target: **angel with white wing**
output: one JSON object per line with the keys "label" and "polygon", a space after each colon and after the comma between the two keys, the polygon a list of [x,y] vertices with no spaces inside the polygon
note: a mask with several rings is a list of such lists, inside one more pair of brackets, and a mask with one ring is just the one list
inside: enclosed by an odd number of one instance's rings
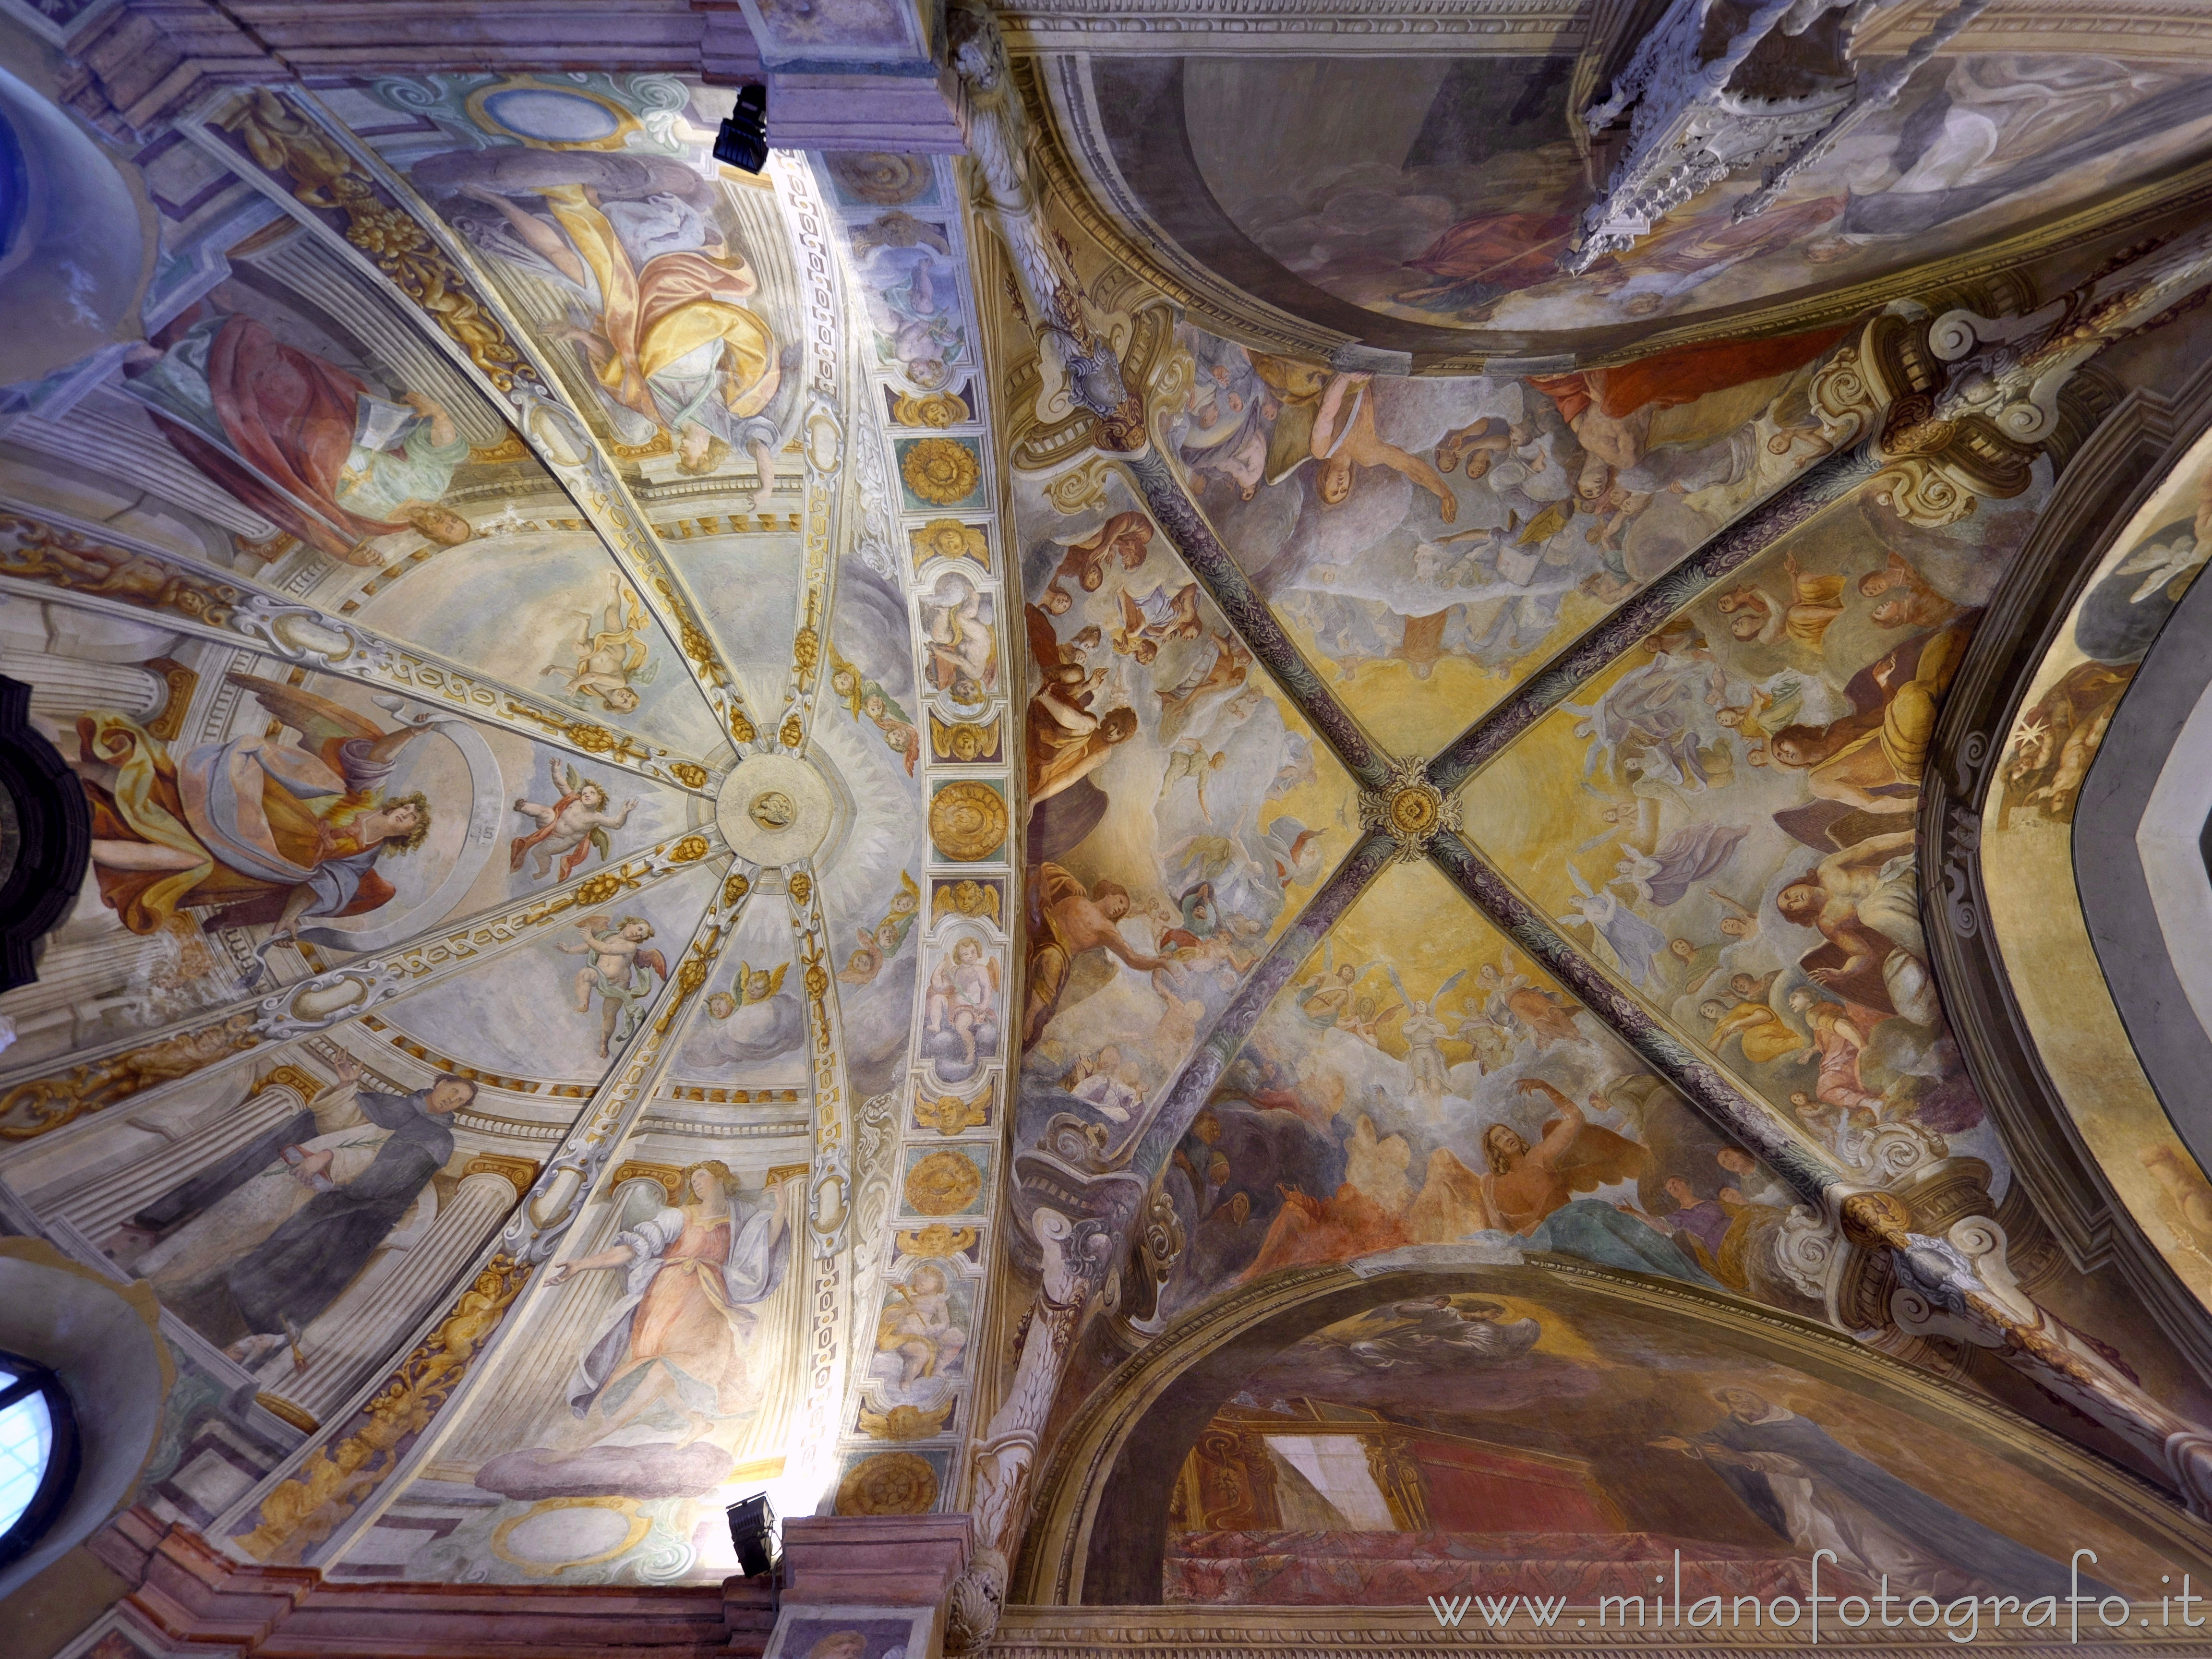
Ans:
{"label": "angel with white wing", "polygon": [[1413,1093],[1432,1114],[1439,1109],[1449,1083],[1449,1065],[1437,1045],[1453,1034],[1452,1029],[1436,1015],[1437,1007],[1466,975],[1464,969],[1453,975],[1427,1000],[1414,999],[1407,993],[1394,965],[1386,970],[1407,1007],[1407,1017],[1399,1032],[1408,1046],[1407,1058]]}
{"label": "angel with white wing", "polygon": [[1588,922],[1610,945],[1624,974],[1636,987],[1642,988],[1650,977],[1654,959],[1667,948],[1667,938],[1662,931],[1626,907],[1607,886],[1594,890],[1571,860],[1566,864],[1579,896],[1570,902],[1577,914],[1557,919],[1565,926]]}

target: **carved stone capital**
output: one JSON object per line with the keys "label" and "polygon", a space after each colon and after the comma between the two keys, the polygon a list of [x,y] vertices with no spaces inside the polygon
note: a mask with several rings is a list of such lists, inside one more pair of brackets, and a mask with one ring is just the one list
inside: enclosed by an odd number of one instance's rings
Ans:
{"label": "carved stone capital", "polygon": [[1007,1577],[1007,1560],[999,1551],[987,1547],[975,1549],[965,1571],[952,1585],[945,1612],[945,1647],[946,1653],[962,1655],[980,1652],[995,1635],[1003,1610]]}
{"label": "carved stone capital", "polygon": [[[1964,518],[1984,498],[2009,499],[2027,490],[2039,450],[2067,441],[2062,400],[2092,357],[2114,342],[2162,320],[2212,286],[2212,228],[2199,228],[2162,243],[2125,250],[2093,279],[2042,307],[1993,318],[1961,307],[1932,317],[1915,303],[1899,302],[1868,322],[1857,342],[1836,351],[1816,374],[1810,395],[1828,441],[1838,448],[1857,445],[1875,472],[1870,489],[1907,522],[1935,529]],[[2096,397],[2094,371],[2075,398]]]}
{"label": "carved stone capital", "polygon": [[2020,1286],[2008,1264],[2004,1230],[1987,1216],[1971,1216],[1954,1223],[1941,1237],[1911,1231],[1903,1205],[1890,1194],[1859,1193],[1843,1200],[1845,1231],[1867,1246],[1887,1245],[1898,1273],[1888,1310],[1898,1328],[1913,1335],[1944,1337],[1989,1351],[2164,1467],[2192,1514],[2212,1515],[2212,1436],[2151,1395],[2070,1326],[2036,1304]]}
{"label": "carved stone capital", "polygon": [[2212,228],[2199,227],[2164,242],[2124,250],[2098,276],[2050,305],[2025,316],[1992,319],[1962,309],[1946,312],[1931,325],[1928,343],[1938,358],[1956,364],[1929,414],[1938,423],[1975,416],[2015,445],[2039,443],[2057,426],[2058,394],[2079,368],[2110,343],[2160,319],[2212,282]]}

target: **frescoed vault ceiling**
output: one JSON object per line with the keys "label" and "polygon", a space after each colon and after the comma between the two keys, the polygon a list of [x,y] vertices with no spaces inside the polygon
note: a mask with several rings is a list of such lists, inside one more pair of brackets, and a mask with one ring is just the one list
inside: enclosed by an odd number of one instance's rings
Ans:
{"label": "frescoed vault ceiling", "polygon": [[[1692,189],[1653,161],[1643,229],[1620,229],[1673,85],[1652,53],[1685,0],[1639,38],[1595,8],[1531,9],[1489,46],[1413,58],[1302,11],[1270,50],[1133,49],[1111,8],[953,9],[944,47],[969,153],[781,149],[757,176],[712,159],[734,92],[671,73],[446,71],[225,83],[149,127],[88,133],[4,73],[0,103],[60,203],[129,227],[67,287],[61,211],[28,264],[0,396],[0,666],[85,799],[90,854],[74,903],[0,1009],[0,1221],[154,1297],[184,1385],[138,1499],[239,1562],[359,1580],[574,1587],[717,1583],[735,1570],[724,1509],[763,1490],[785,1515],[975,1515],[977,1551],[955,1647],[978,1650],[1001,1602],[1323,1605],[1419,1579],[1407,1534],[1489,1532],[1568,1593],[1678,1551],[1714,1591],[1789,1589],[1796,1539],[1714,1448],[1831,1459],[1883,1494],[1971,1466],[1981,1496],[1911,1540],[1929,1583],[2038,1582],[2049,1564],[2015,1516],[2047,1504],[2124,1563],[2212,1559],[2212,1129],[2184,1086],[2208,1037],[2152,1018],[2203,994],[2197,573],[2212,543],[2203,350],[2212,61],[2146,24],[2139,55],[1980,8],[1875,8],[1855,40],[1830,11],[1743,54],[1725,95],[1802,123]],[[2129,737],[2128,702],[2154,686],[2165,744]],[[1617,83],[1647,103],[1584,120]]]}
{"label": "frescoed vault ceiling", "polygon": [[[1831,11],[1808,27],[1788,23],[1750,49],[1710,104],[1710,149],[1738,167],[1680,180],[1648,166],[1626,206],[1615,185],[1661,141],[1681,70],[1663,49],[1637,60],[1592,5],[1521,10],[1443,52],[1382,27],[1347,40],[1303,17],[1256,50],[1192,33],[1174,51],[1135,52],[1105,27],[1060,32],[1049,4],[1025,15],[1030,98],[1050,126],[1049,148],[1122,253],[1248,343],[1372,350],[1479,364],[1486,356],[1643,355],[1654,336],[1696,338],[1845,317],[1896,285],[2067,225],[2077,228],[2202,185],[2212,136],[2201,63],[2154,45],[2141,57],[2115,53],[2110,12],[2002,31],[1908,62],[1879,101],[1859,94],[1863,64],[1894,63],[1954,8],[1887,6],[1856,25]],[[1826,132],[1821,148],[1770,184],[1748,156],[1775,165],[1811,132]],[[1711,34],[1675,56],[1684,66],[1721,62]],[[1596,228],[1634,222],[1633,246],[1601,246]],[[1602,93],[1644,75],[1644,101]],[[1676,7],[1691,35],[1713,9]],[[1654,199],[1674,209],[1652,225]],[[1416,28],[1442,33],[1425,9]]]}

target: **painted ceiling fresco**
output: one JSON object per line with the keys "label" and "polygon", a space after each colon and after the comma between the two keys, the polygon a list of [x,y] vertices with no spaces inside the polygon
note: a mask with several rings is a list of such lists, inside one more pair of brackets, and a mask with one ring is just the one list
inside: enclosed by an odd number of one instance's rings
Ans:
{"label": "painted ceiling fresco", "polygon": [[[1762,181],[1755,170],[1705,188],[1632,247],[1572,275],[1565,268],[1583,211],[1603,192],[1613,161],[1570,109],[1575,56],[1108,56],[1049,60],[1040,79],[1091,184],[1124,221],[1166,245],[1169,269],[1185,262],[1255,319],[1270,311],[1383,349],[1444,355],[1481,347],[1534,353],[1632,343],[1638,329],[1747,313],[1770,315],[2033,230],[2203,161],[2212,140],[2202,66],[2105,55],[2096,52],[1948,53],[1917,65],[1894,100],[1857,120],[1753,216],[1735,213]],[[1759,88],[1756,96],[1818,96],[1817,65],[1795,65],[1796,81]]]}
{"label": "painted ceiling fresco", "polygon": [[[1844,1285],[1835,1194],[1912,1182],[1934,1211],[2014,1228],[2039,1317],[2180,1415],[2212,1417],[2191,1326],[2052,1242],[1936,977],[1921,822],[1945,700],[2058,486],[2048,456],[1956,478],[1846,465],[1891,413],[1869,366],[1931,315],[1874,289],[2187,173],[2212,145],[2212,95],[2187,64],[1974,50],[1935,56],[1754,217],[1728,183],[1574,277],[1558,261],[1607,164],[1573,130],[1567,57],[1095,57],[975,84],[1096,140],[1088,213],[1037,208],[1045,152],[778,154],[758,177],[716,166],[708,146],[733,94],[660,74],[430,75],[227,89],[112,153],[58,129],[43,151],[67,200],[144,220],[144,259],[88,272],[51,346],[0,360],[0,665],[88,804],[90,867],[32,983],[0,995],[0,1219],[154,1297],[181,1378],[143,1500],[244,1560],[356,1579],[566,1587],[714,1583],[734,1571],[725,1508],[763,1490],[784,1514],[981,1514],[1013,1558],[1030,1476],[1118,1366],[1310,1275],[1490,1274],[1419,1300],[1382,1297],[1269,1349],[1211,1413],[1159,1510],[1158,1595],[1200,1606],[1416,1600],[1468,1560],[1510,1557],[1576,1597],[1680,1551],[1701,1593],[1782,1594],[1845,1504],[1896,1512],[1845,1571],[2025,1595],[2055,1571],[2015,1517],[2056,1515],[2126,1571],[2182,1554],[2113,1495],[2166,1464],[1949,1331],[1904,1334],[1880,1286]],[[2021,978],[2069,985],[2095,950],[2082,919],[2037,903],[2075,856],[2068,819],[2125,688],[2211,546],[2201,455],[2130,526],[2042,665],[1990,818],[1992,923]],[[2118,1009],[2026,996],[2101,1168],[2190,1293],[2212,1299],[2212,1190],[2130,1053]],[[1265,350],[1168,283],[1168,252],[1314,328],[1425,359],[1549,343],[1452,374]],[[1164,235],[1159,281],[1116,261],[1112,216]],[[2008,266],[1945,305],[2032,295]],[[1131,429],[1092,418],[1116,362]],[[0,112],[43,101],[0,74]]]}
{"label": "painted ceiling fresco", "polygon": [[1799,1285],[1779,1240],[1796,1200],[1752,1154],[1718,1134],[1613,1035],[1489,926],[1431,866],[1396,866],[1375,881],[1269,1009],[1171,1156],[1165,1183],[1191,1244],[1164,1285],[1160,1312],[1171,1314],[1285,1267],[1346,1261],[1413,1246],[1518,1236],[1533,1249],[1741,1295],[1797,1312],[1819,1311],[1816,1284]]}
{"label": "painted ceiling fresco", "polygon": [[[954,1490],[986,1271],[1001,1085],[1014,1044],[1012,615],[960,222],[944,161],[880,173],[787,156],[758,179],[715,167],[704,148],[729,99],[660,76],[381,79],[222,100],[131,156],[161,230],[141,343],[102,350],[13,389],[0,453],[0,650],[92,804],[92,869],[34,983],[0,1000],[14,1036],[0,1073],[0,1181],[84,1259],[151,1286],[195,1395],[151,1480],[162,1504],[250,1559],[322,1565],[333,1575],[588,1582],[722,1576],[732,1493],[826,1486],[853,1510],[933,1508]],[[314,1468],[376,1431],[361,1403],[419,1341],[477,1355],[488,1389],[410,1444],[406,1478],[331,1492]],[[820,1306],[811,1269],[858,1231],[899,1240]],[[862,1326],[852,1395],[801,1361]],[[1242,809],[1259,791],[1207,775]]]}
{"label": "painted ceiling fresco", "polygon": [[1401,1604],[1510,1583],[1522,1595],[1586,1608],[1603,1596],[1643,1598],[1656,1582],[1680,1593],[1692,1625],[1717,1626],[1728,1598],[1808,1595],[1809,1553],[1841,1529],[1857,1540],[1857,1563],[1830,1565],[1821,1593],[1874,1596],[1883,1572],[1896,1595],[2065,1595],[2068,1570],[2049,1554],[2051,1537],[2079,1538],[2115,1581],[2168,1571],[2160,1540],[2131,1531],[2076,1468],[2004,1457],[1938,1401],[1846,1369],[1818,1347],[1787,1351],[1705,1325],[1698,1313],[1503,1278],[1496,1290],[1380,1301],[1261,1358],[1200,1434],[1173,1486],[1165,1517],[1164,1600],[1191,1604]]}
{"label": "painted ceiling fresco", "polygon": [[1538,664],[1832,447],[1808,395],[1817,365],[1844,331],[1680,349],[1620,367],[1524,378],[1393,379],[1324,370],[1221,341],[1186,325],[1179,337],[1196,366],[1187,402],[1168,427],[1193,490],[1252,584],[1308,653],[1327,665],[1334,693],[1386,746],[1423,751],[1441,748]]}
{"label": "painted ceiling fresco", "polygon": [[[1150,712],[1116,681],[1161,639],[1201,639],[1209,596],[1246,620],[1253,682],[1269,672],[1318,746],[1376,793],[1399,756],[1425,757],[1465,846],[1398,864],[1384,836],[1346,836],[1306,878],[1307,907],[1264,954],[1237,951],[1243,907],[1274,890],[1198,868],[1052,865],[1058,808],[1033,764],[1030,1008],[1047,1017],[1026,1054],[1013,1164],[1025,1188],[1144,1195],[1140,1230],[1118,1288],[1121,1350],[1248,1302],[1297,1272],[1560,1257],[1833,1323],[1844,1318],[1798,1179],[1879,1185],[1924,1166],[2017,1214],[2012,1155],[1973,1079],[1931,966],[1916,823],[1938,714],[1987,606],[2051,491],[2047,461],[1982,477],[1974,493],[1910,471],[1814,492],[1759,539],[1741,526],[1867,426],[1866,367],[1897,323],[1662,352],[1619,370],[1401,380],[1292,363],[1179,324],[1153,432],[1224,555],[1196,558],[1188,599],[1161,586],[1156,541],[1103,530],[1080,564],[1053,561],[1122,499],[1071,513],[1100,452],[1054,452],[1016,407],[1015,522],[1032,553],[1031,734],[1069,729],[1059,686],[1088,686],[1068,649],[1096,617],[1125,616],[1090,717]],[[1170,1600],[1364,1602],[1387,1578],[1319,1501],[1262,1540],[1170,1517],[1204,1540],[1161,1569]],[[2203,1387],[2161,1324],[2107,1276],[2056,1270],[2038,1292],[2142,1376],[2194,1397]],[[1182,1011],[1176,978],[1224,961],[1189,1060],[1158,1084],[1127,1035]],[[1694,1505],[1731,1567],[1787,1551],[1789,1534],[1714,1499]],[[1108,1383],[1104,1346],[1074,1359],[1070,1396]],[[1580,1540],[1563,1542],[1562,1591],[1589,1589]],[[1680,1419],[1702,1434],[1723,1414],[1707,1389]],[[1279,817],[1243,807],[1247,852]],[[1736,1130],[1715,1123],[1715,1092],[1743,1103]],[[2044,1401],[1999,1388],[2006,1401],[2057,1427]],[[1332,1406],[1282,1407],[1255,1408],[1351,1423]],[[1259,1487],[1249,1468],[1218,1474],[1223,1493]],[[1235,645],[1195,655],[1209,678]],[[1130,302],[1099,275],[1100,309]]]}

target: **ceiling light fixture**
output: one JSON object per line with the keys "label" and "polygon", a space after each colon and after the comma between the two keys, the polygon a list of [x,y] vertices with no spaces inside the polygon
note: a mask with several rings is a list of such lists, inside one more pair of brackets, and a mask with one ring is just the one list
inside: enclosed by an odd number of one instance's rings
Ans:
{"label": "ceiling light fixture", "polygon": [[755,84],[740,88],[732,114],[722,121],[712,150],[716,161],[757,175],[765,167],[769,150],[765,121],[767,93],[765,86]]}

